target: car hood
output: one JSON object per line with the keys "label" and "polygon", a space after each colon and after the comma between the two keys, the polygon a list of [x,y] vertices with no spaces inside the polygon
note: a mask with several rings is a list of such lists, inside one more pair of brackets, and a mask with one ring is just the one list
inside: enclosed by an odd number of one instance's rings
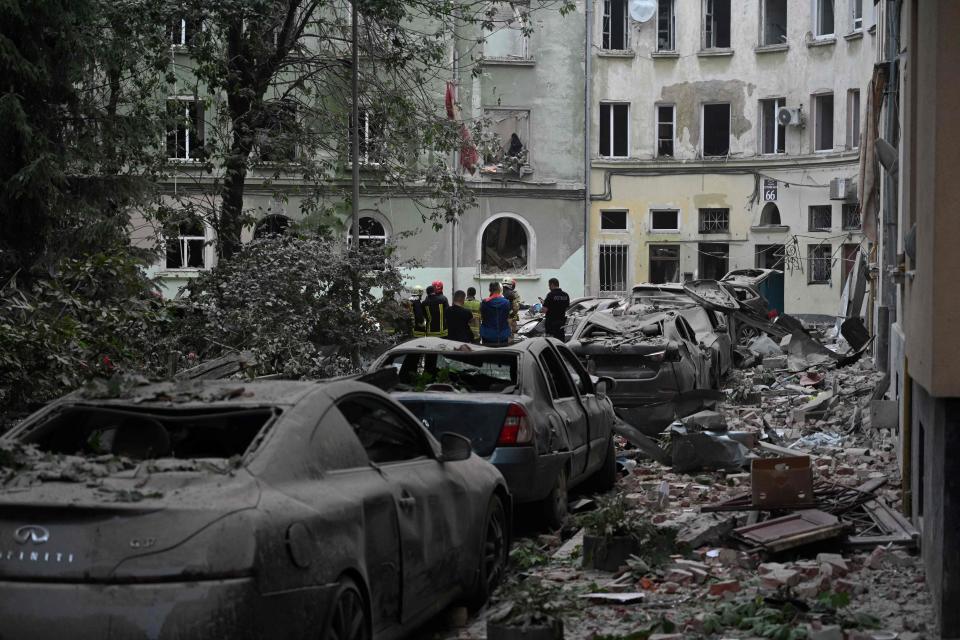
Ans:
{"label": "car hood", "polygon": [[783,274],[782,270],[753,268],[755,269],[743,269],[733,270],[726,274],[721,280],[721,282],[757,286],[774,274]]}
{"label": "car hood", "polygon": [[251,517],[247,517],[259,502],[259,484],[245,469],[232,467],[228,461],[157,460],[135,464],[128,460],[98,461],[72,456],[57,456],[54,464],[37,464],[38,468],[4,475],[0,468],[0,579],[85,581],[103,582],[225,577],[249,572],[253,565]]}
{"label": "car hood", "polygon": [[693,298],[707,308],[725,312],[734,311],[740,308],[740,305],[734,296],[716,280],[695,280],[684,283],[684,290]]}

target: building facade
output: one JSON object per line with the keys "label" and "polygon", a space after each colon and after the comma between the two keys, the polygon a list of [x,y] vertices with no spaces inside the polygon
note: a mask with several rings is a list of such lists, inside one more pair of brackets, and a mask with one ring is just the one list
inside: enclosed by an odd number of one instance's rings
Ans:
{"label": "building facade", "polygon": [[590,291],[599,295],[624,293],[635,282],[676,282],[698,278],[718,278],[734,268],[781,268],[784,277],[771,279],[766,292],[772,306],[788,313],[835,316],[846,275],[862,239],[855,186],[865,89],[874,61],[875,22],[872,3],[858,0],[695,0],[658,0],[656,11],[645,21],[634,20],[626,0],[596,0],[593,32],[590,213],[588,235]]}
{"label": "building facade", "polygon": [[[474,286],[483,294],[492,279],[516,278],[522,298],[533,301],[547,292],[547,280],[556,276],[571,295],[582,294],[584,255],[584,133],[585,127],[584,90],[584,47],[569,44],[584,42],[584,3],[572,15],[560,16],[556,2],[535,2],[505,4],[486,31],[477,23],[431,27],[447,30],[451,62],[446,77],[436,77],[437,110],[444,111],[445,81],[454,81],[462,119],[468,126],[482,118],[499,137],[502,149],[481,157],[477,172],[467,177],[477,204],[458,220],[437,230],[424,218],[423,201],[429,194],[412,185],[402,190],[380,183],[375,157],[361,157],[361,241],[396,240],[401,258],[417,260],[417,266],[409,269],[407,284],[425,286],[436,280],[444,281],[446,293]],[[163,186],[168,196],[182,202],[185,197],[214,212],[218,204],[212,180],[191,166],[190,138],[200,139],[216,119],[217,97],[207,97],[205,110],[191,93],[189,25],[184,21],[182,33],[173,33],[173,50],[184,95],[171,97],[195,126],[190,130],[170,132],[179,143],[170,148],[170,177]],[[245,243],[261,233],[280,230],[303,218],[304,195],[315,191],[292,171],[278,170],[276,163],[253,164],[246,179],[245,208],[256,222],[245,229],[242,239]],[[173,296],[193,277],[216,264],[212,228],[194,224],[180,229],[179,237],[165,238],[166,253],[159,256],[150,273],[160,278],[166,295]],[[371,116],[363,115],[361,141],[363,148],[373,148],[375,131],[389,131],[389,123],[375,123]],[[142,245],[154,243],[162,231],[150,225],[137,225],[133,236]],[[350,193],[348,174],[330,180],[330,193]],[[341,213],[340,223],[348,240],[349,216]],[[445,160],[455,167],[456,156]]]}

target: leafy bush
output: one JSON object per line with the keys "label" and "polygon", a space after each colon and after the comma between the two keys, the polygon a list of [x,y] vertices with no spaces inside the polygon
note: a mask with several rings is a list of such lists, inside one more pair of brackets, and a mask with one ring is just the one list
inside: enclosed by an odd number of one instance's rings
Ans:
{"label": "leafy bush", "polygon": [[162,348],[154,338],[170,325],[165,306],[154,286],[144,275],[140,261],[124,250],[61,261],[52,274],[33,278],[29,284],[19,285],[16,276],[0,287],[0,416],[26,411],[80,385],[91,378],[126,370],[145,371],[163,361]]}
{"label": "leafy bush", "polygon": [[[179,351],[207,360],[238,350],[251,351],[258,361],[258,374],[277,374],[289,378],[331,376],[350,370],[350,354],[374,351],[392,342],[394,328],[402,322],[402,310],[391,294],[401,289],[401,269],[389,246],[365,246],[358,252],[349,251],[343,240],[323,237],[272,236],[254,241],[228,262],[202,274],[188,286],[185,302],[181,300],[176,332]],[[354,285],[359,289],[359,313],[352,308]]]}

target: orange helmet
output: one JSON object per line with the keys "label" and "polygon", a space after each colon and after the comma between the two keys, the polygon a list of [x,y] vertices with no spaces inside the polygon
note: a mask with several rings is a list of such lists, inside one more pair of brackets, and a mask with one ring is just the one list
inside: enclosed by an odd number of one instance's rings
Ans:
{"label": "orange helmet", "polygon": [[442,281],[437,280],[432,283],[432,285],[434,288],[436,294],[438,295],[443,293],[443,285]]}

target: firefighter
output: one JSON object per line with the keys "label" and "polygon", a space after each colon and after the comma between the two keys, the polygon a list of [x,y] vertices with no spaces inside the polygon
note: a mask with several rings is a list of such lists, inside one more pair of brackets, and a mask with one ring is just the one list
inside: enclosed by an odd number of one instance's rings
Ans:
{"label": "firefighter", "polygon": [[516,280],[511,278],[504,278],[501,283],[502,293],[503,297],[509,301],[511,306],[509,316],[509,320],[511,332],[515,334],[517,330],[521,300],[516,288]]}
{"label": "firefighter", "polygon": [[427,295],[423,302],[423,306],[426,317],[426,335],[429,337],[447,337],[448,333],[446,322],[446,315],[449,305],[445,296],[437,295],[436,290],[434,285],[429,285],[426,290]]}
{"label": "firefighter", "polygon": [[424,291],[424,289],[421,285],[417,285],[412,288],[412,293],[409,299],[412,312],[413,324],[412,333],[414,337],[422,337],[426,336],[426,316],[424,307],[421,299]]}
{"label": "firefighter", "polygon": [[473,287],[469,287],[466,292],[466,298],[463,304],[464,308],[468,309],[472,314],[472,319],[470,324],[470,328],[474,335],[479,335],[480,319],[480,309],[481,301],[476,298],[477,289]]}

